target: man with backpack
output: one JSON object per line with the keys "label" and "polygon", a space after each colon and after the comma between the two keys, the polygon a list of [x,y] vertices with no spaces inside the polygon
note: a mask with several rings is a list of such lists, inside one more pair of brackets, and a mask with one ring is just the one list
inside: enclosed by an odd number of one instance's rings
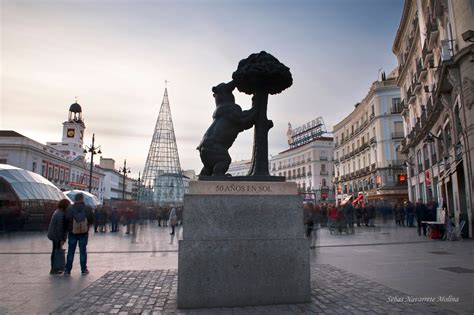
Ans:
{"label": "man with backpack", "polygon": [[66,222],[68,230],[68,248],[67,261],[64,273],[65,276],[70,275],[73,263],[75,251],[78,243],[79,243],[80,258],[80,262],[82,274],[87,274],[90,272],[87,268],[87,252],[86,248],[88,240],[88,236],[89,226],[93,224],[94,220],[93,212],[91,207],[85,205],[84,200],[84,196],[81,192],[75,195],[75,203],[69,207],[66,212]]}

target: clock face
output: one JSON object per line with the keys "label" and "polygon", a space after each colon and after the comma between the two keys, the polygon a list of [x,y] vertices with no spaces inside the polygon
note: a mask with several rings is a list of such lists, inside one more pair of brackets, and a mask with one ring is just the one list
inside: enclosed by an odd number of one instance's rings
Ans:
{"label": "clock face", "polygon": [[67,137],[69,138],[73,138],[75,134],[75,130],[73,129],[68,129],[67,132]]}

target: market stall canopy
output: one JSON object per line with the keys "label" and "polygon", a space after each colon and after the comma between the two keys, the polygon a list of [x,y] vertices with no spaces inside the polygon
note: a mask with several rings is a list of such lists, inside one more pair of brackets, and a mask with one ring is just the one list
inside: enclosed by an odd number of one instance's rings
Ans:
{"label": "market stall canopy", "polygon": [[73,202],[76,195],[76,194],[81,193],[84,195],[84,203],[88,206],[95,208],[100,205],[100,201],[99,200],[96,196],[91,193],[85,191],[79,190],[72,190],[70,191],[65,191],[64,194],[68,197],[69,197]]}
{"label": "market stall canopy", "polygon": [[9,184],[19,199],[23,201],[34,200],[47,200],[58,201],[65,198],[64,194],[53,184],[41,175],[19,168],[6,164],[0,164],[0,179],[2,179]]}

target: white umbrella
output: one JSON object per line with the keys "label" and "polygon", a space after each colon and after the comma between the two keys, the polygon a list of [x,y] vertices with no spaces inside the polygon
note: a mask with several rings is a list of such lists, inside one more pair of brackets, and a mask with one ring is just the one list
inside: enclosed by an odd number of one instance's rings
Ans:
{"label": "white umbrella", "polygon": [[75,197],[78,193],[82,193],[84,196],[84,203],[88,206],[95,208],[100,205],[100,202],[98,198],[94,195],[88,192],[79,190],[72,190],[70,191],[65,191],[64,194],[68,197],[73,201],[74,201]]}

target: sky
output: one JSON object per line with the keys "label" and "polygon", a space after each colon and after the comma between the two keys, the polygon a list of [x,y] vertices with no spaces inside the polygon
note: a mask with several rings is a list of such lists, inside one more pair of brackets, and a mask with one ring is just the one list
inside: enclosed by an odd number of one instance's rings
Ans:
{"label": "sky", "polygon": [[[289,121],[296,127],[322,115],[328,131],[353,110],[354,105],[364,97],[382,69],[388,73],[396,67],[396,59],[391,49],[403,9],[403,0],[195,0],[177,1],[71,0],[52,1],[38,0],[1,0],[0,90],[0,129],[16,131],[39,142],[60,141],[62,136],[62,124],[67,118],[69,106],[77,99],[82,108],[86,127],[84,144],[90,144],[93,132],[104,156],[115,159],[117,168],[126,160],[133,177],[143,170],[164,92],[166,79],[172,116],[182,168],[199,171],[202,165],[196,148],[210,123],[215,106],[211,88],[220,83],[229,81],[240,60],[263,50],[269,52],[291,69],[294,85],[280,94],[269,96],[268,117],[275,123],[269,134],[269,153],[275,155],[287,148],[286,130]],[[252,150],[253,129],[240,133],[230,152],[233,160],[250,159]],[[236,101],[244,110],[250,108],[252,97],[234,90]]]}

